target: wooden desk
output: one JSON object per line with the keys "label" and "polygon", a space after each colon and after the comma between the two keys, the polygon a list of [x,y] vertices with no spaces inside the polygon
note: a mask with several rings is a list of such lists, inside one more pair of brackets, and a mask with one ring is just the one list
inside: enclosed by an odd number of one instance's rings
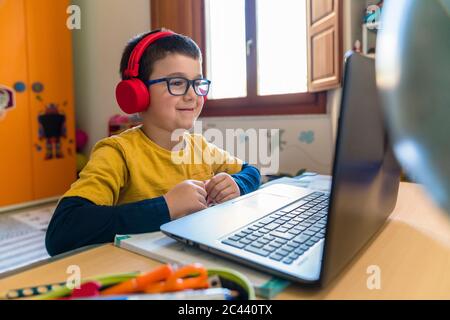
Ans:
{"label": "wooden desk", "polygon": [[[311,291],[294,284],[276,298],[281,299],[450,299],[450,217],[435,207],[418,185],[402,183],[400,190],[399,200],[396,208],[389,220],[374,240],[366,246],[347,268],[326,289]],[[109,244],[49,263],[0,280],[0,293],[13,288],[64,281],[69,277],[65,270],[71,265],[77,265],[81,268],[82,278],[102,274],[135,271],[148,271],[159,263]],[[369,290],[366,284],[368,277],[367,268],[372,265],[378,265],[381,270],[381,290]]]}

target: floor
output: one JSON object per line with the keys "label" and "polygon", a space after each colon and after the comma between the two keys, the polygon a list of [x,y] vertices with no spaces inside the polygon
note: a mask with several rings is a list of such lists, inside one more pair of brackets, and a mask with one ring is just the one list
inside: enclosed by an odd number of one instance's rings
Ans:
{"label": "floor", "polygon": [[49,256],[45,248],[45,233],[50,220],[56,206],[56,203],[47,204],[0,214],[0,277],[9,271],[49,258]]}

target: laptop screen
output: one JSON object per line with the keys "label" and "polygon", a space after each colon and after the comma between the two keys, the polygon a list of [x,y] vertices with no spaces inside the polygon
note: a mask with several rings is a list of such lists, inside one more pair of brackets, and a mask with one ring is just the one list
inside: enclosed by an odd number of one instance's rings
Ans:
{"label": "laptop screen", "polygon": [[327,283],[345,267],[358,252],[377,232],[383,225],[395,206],[397,199],[400,177],[400,169],[393,152],[387,133],[375,77],[375,60],[355,53],[349,53],[346,57],[343,90],[333,172],[333,179],[321,277],[321,283]]}

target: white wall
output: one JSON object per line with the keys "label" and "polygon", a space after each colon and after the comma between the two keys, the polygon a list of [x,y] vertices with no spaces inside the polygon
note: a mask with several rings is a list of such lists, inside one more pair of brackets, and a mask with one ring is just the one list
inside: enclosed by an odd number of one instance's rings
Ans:
{"label": "white wall", "polygon": [[[77,122],[80,128],[88,132],[90,136],[90,143],[85,153],[88,153],[93,144],[107,135],[107,124],[110,117],[120,112],[115,99],[114,90],[119,78],[118,68],[122,50],[129,37],[150,29],[150,5],[148,0],[72,0],[82,8],[82,30],[74,32],[74,48],[76,91],[76,102]],[[327,114],[314,116],[284,116],[209,118],[201,118],[205,128],[213,127],[224,130],[235,128],[275,128],[283,131],[282,140],[285,144],[281,153],[280,172],[294,174],[301,168],[330,175],[334,148],[341,92],[339,88],[328,93]],[[361,38],[361,26],[362,13],[366,4],[366,0],[344,0],[344,51],[350,50],[355,40]],[[314,139],[312,143],[299,140],[301,132],[313,132]]]}
{"label": "white wall", "polygon": [[119,80],[119,67],[121,55],[125,45],[131,36],[149,30],[150,26],[150,0],[72,0],[73,4],[80,6],[81,10],[81,29],[73,32],[73,42],[75,73],[76,118],[78,126],[89,134],[89,144],[84,152],[88,154],[95,142],[107,136],[108,130],[108,121],[111,116],[121,112],[115,100],[115,87]]}
{"label": "white wall", "polygon": [[[212,118],[201,118],[204,128],[215,128],[225,132],[226,129],[231,129],[235,128],[245,130],[253,128],[258,129],[276,129],[280,130],[280,149],[279,172],[295,175],[300,169],[305,169],[326,174],[331,173],[332,153],[332,145],[331,147],[332,133],[330,123],[330,117],[327,113],[323,115],[314,115],[274,116],[242,117]],[[242,139],[238,139],[239,142],[245,145],[246,142]],[[307,139],[300,139],[302,134],[306,135]],[[246,158],[245,161],[249,162],[251,158]],[[265,150],[258,150],[258,152],[265,152]]]}
{"label": "white wall", "polygon": [[356,40],[362,40],[362,26],[363,15],[367,4],[367,0],[344,0],[344,30],[345,34],[344,41],[344,50],[346,51],[351,50]]}

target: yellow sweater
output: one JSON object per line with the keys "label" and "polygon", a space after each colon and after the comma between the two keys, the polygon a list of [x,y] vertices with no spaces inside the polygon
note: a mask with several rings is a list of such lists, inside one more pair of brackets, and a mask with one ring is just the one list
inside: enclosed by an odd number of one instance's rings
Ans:
{"label": "yellow sweater", "polygon": [[109,206],[135,202],[158,197],[164,195],[176,185],[186,180],[194,180],[205,181],[211,178],[216,174],[222,172],[233,174],[241,172],[243,161],[208,142],[202,135],[192,134],[185,134],[185,148],[178,152],[172,152],[161,147],[148,138],[139,126],[128,130],[118,135],[101,140],[95,145],[88,163],[80,173],[80,177],[71,187],[69,191],[64,194],[63,198],[76,196],[85,198],[98,205],[105,205]]}

